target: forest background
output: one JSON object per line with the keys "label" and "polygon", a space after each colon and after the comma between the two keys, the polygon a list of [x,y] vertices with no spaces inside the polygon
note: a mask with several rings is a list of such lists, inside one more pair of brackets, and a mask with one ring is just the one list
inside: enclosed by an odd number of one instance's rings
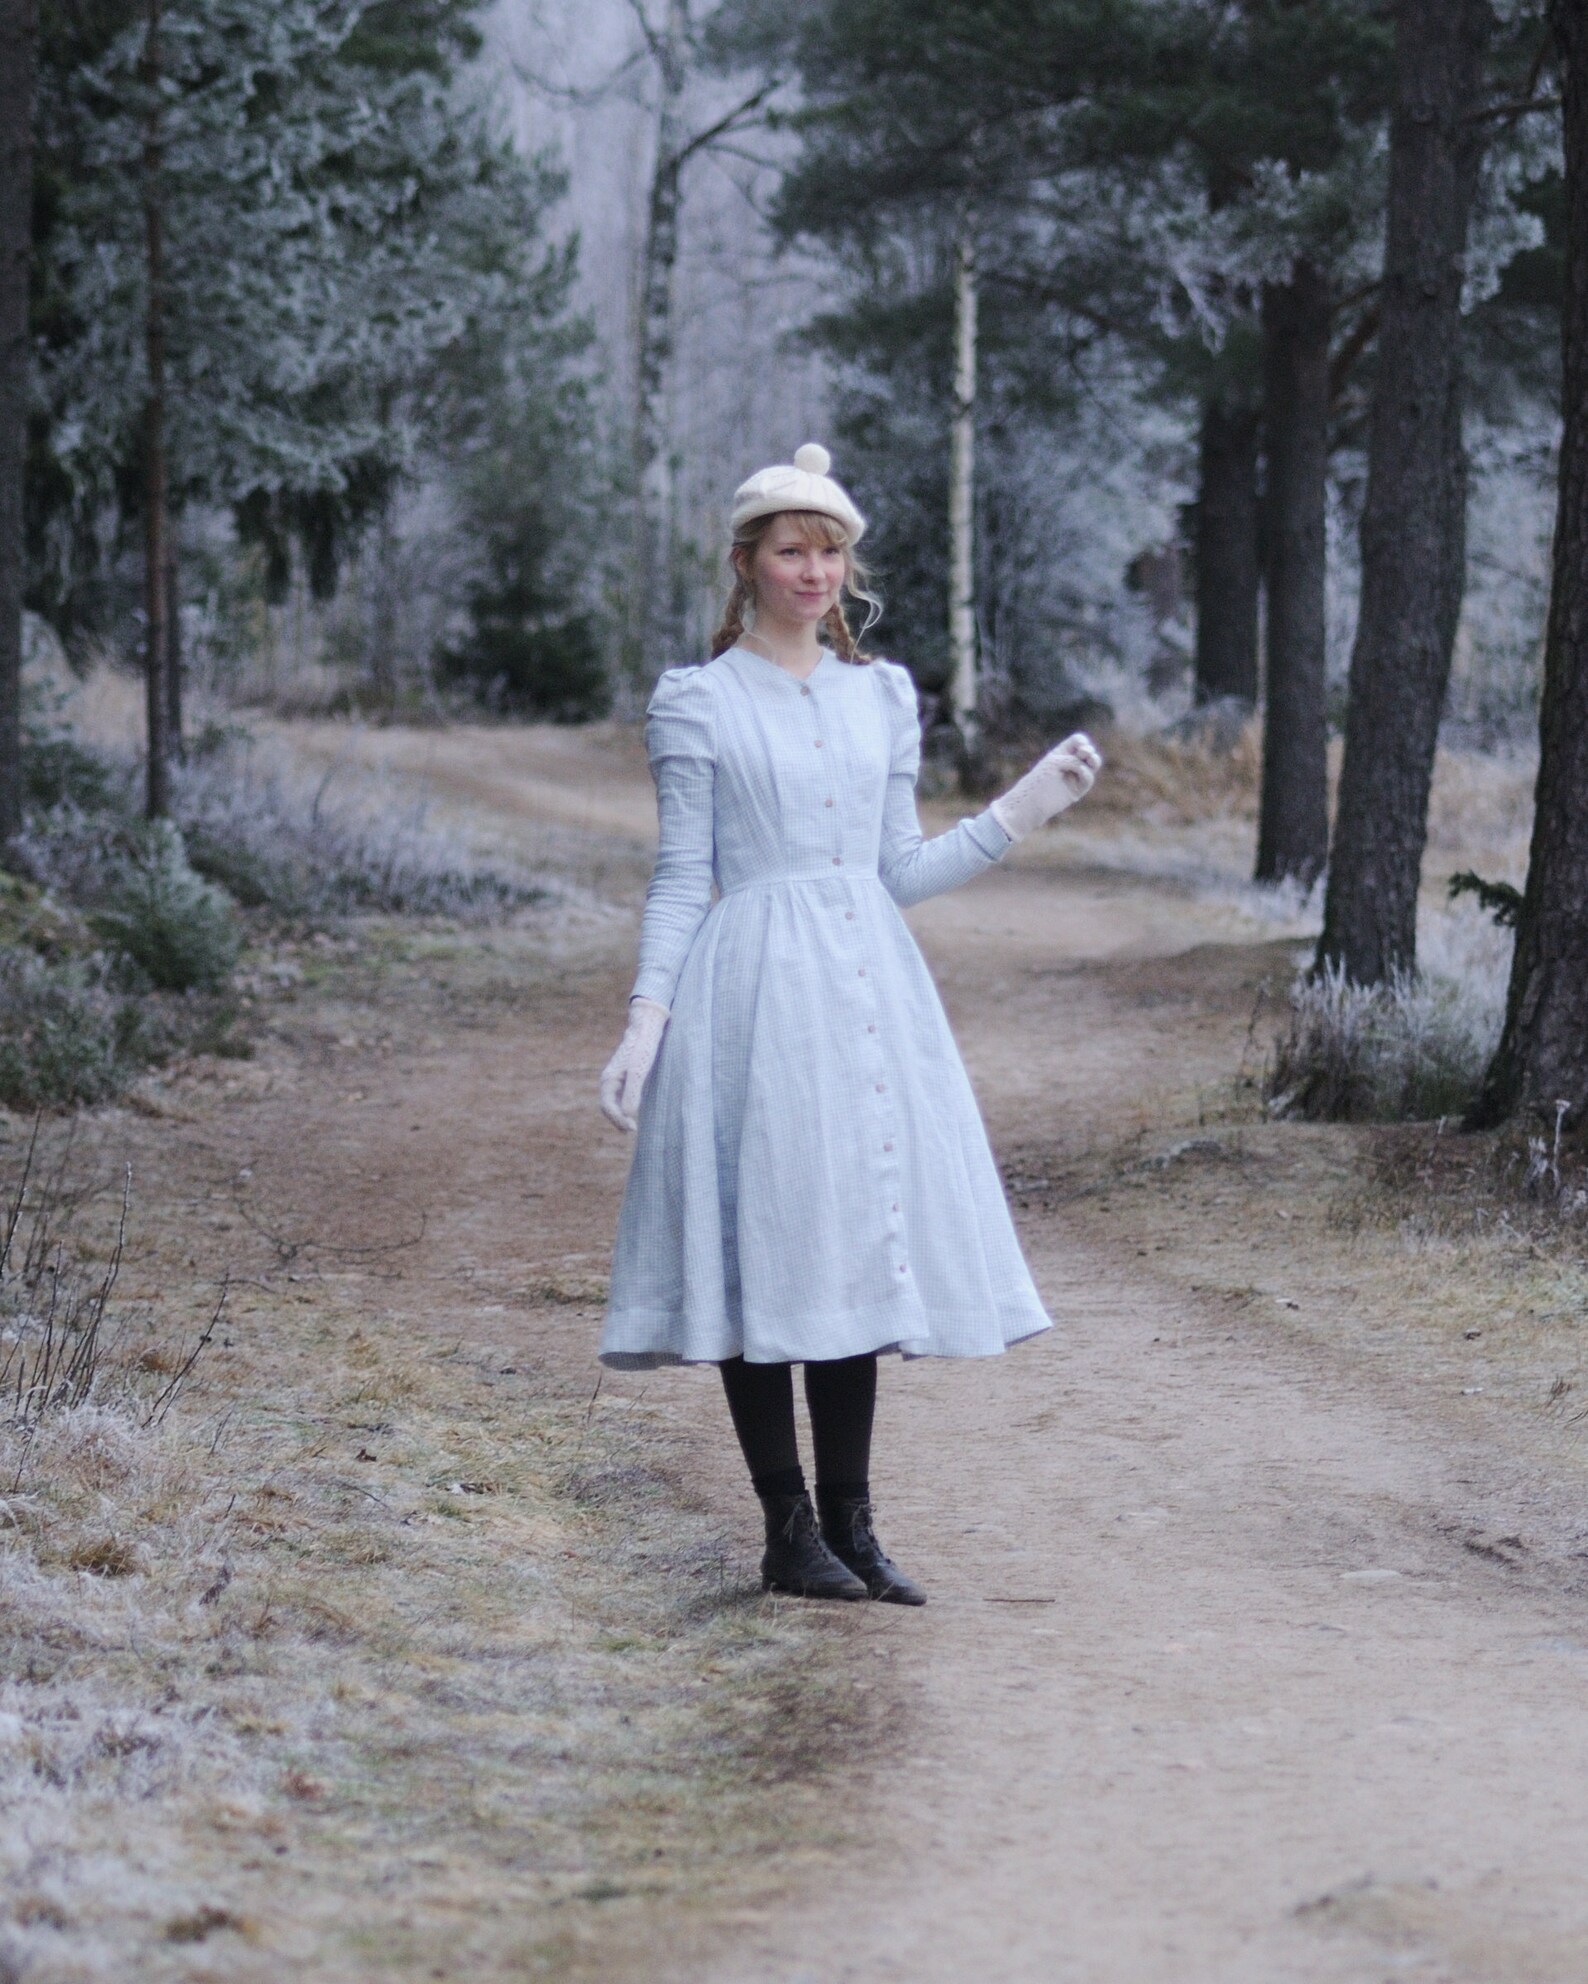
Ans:
{"label": "forest background", "polygon": [[[0,0],[0,1796],[0,1976],[579,1976],[744,1975],[751,1941],[872,1936],[881,1970],[979,1975],[1027,1915],[1036,1974],[1149,1945],[1189,1977],[1336,1975],[1354,1922],[1382,1972],[1421,1952],[1440,1973],[1580,1978],[1583,1323],[1588,1305],[1588,8],[1557,0]],[[941,832],[1072,726],[1097,730],[1108,769],[1083,808],[911,922],[952,1015],[1063,1354],[1008,1361],[888,1388],[887,1510],[946,1597],[916,1625],[762,1598],[734,1455],[705,1393],[590,1371],[628,1149],[595,1115],[596,1074],[618,1031],[656,826],[638,721],[659,670],[704,659],[724,587],[723,514],[740,477],[817,439],[861,502],[886,613],[870,645],[910,664],[922,695],[924,830]],[[1032,1852],[948,1882],[913,1842],[979,1836],[990,1813]]]}
{"label": "forest background", "polygon": [[[1511,754],[1533,749],[1549,648],[1567,704],[1580,690],[1582,546],[1554,526],[1572,476],[1572,244],[1573,11],[1544,5],[1182,0],[779,7],[743,0],[479,6],[471,0],[109,0],[95,4],[7,7],[7,456],[7,695],[22,645],[83,670],[110,656],[147,680],[146,812],[170,815],[189,737],[184,704],[430,718],[467,707],[563,722],[638,715],[656,673],[704,653],[722,583],[721,513],[740,473],[821,433],[873,523],[867,547],[889,602],[877,639],[915,671],[939,778],[977,792],[1034,743],[1083,720],[1226,752],[1254,725],[1262,764],[1255,879],[1327,896],[1306,1029],[1347,987],[1401,993],[1415,983],[1421,851],[1437,740]],[[1545,695],[1542,789],[1559,869],[1466,881],[1519,936],[1505,1043],[1464,1105],[1475,1117],[1588,1103],[1588,1019],[1560,969],[1582,952],[1575,727]],[[9,746],[0,769],[8,834],[24,826],[28,773]]]}

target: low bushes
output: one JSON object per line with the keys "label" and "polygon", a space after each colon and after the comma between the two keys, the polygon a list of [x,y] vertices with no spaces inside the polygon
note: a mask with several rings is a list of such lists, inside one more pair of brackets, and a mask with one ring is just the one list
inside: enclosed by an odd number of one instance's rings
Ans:
{"label": "low bushes", "polygon": [[198,875],[190,864],[181,834],[170,822],[156,822],[131,838],[131,846],[110,872],[111,903],[94,918],[95,926],[158,990],[216,992],[226,984],[241,952],[242,932],[230,896]]}
{"label": "low bushes", "polygon": [[102,960],[71,959],[55,964],[27,950],[0,948],[0,1104],[24,1111],[101,1102],[115,1095],[153,1056],[156,1045],[138,1000],[112,988]]}
{"label": "low bushes", "polygon": [[1277,1041],[1264,1086],[1269,1114],[1322,1120],[1387,1122],[1461,1116],[1474,1100],[1502,1030],[1511,938],[1509,930],[1449,915],[1430,918],[1423,945],[1424,970],[1399,974],[1375,988],[1351,984],[1337,968],[1297,979],[1291,993],[1287,1027]]}
{"label": "low bushes", "polygon": [[0,1105],[29,1110],[94,1103],[113,1097],[140,1069],[183,1051],[246,1052],[232,1033],[230,982],[245,938],[243,911],[267,924],[310,927],[361,913],[434,916],[485,922],[546,898],[546,890],[527,877],[493,865],[429,822],[424,805],[398,802],[388,790],[368,785],[330,804],[330,775],[311,780],[283,755],[259,751],[244,733],[213,728],[194,741],[186,765],[173,767],[174,820],[150,823],[139,817],[136,767],[98,756],[66,734],[33,729],[24,761],[30,810],[15,852],[16,873],[0,873]]}
{"label": "low bushes", "polygon": [[466,845],[435,827],[423,803],[403,803],[377,787],[339,804],[331,797],[332,774],[313,782],[243,738],[229,737],[179,771],[176,781],[176,810],[194,868],[230,891],[239,903],[293,921],[317,921],[360,913],[436,916],[486,922],[547,898],[545,888],[530,879],[482,861]]}

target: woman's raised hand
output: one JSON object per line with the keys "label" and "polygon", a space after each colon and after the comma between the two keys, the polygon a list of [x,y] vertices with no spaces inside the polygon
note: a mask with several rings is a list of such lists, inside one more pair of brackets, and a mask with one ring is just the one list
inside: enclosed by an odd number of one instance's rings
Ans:
{"label": "woman's raised hand", "polygon": [[628,1025],[618,1048],[603,1072],[600,1081],[600,1105],[605,1116],[618,1129],[632,1133],[637,1129],[637,1116],[643,1092],[670,1017],[670,1009],[645,997],[636,997],[630,1000]]}
{"label": "woman's raised hand", "polygon": [[993,801],[990,810],[1010,839],[1017,842],[1088,794],[1104,760],[1086,733],[1075,733],[1051,750],[1006,793]]}

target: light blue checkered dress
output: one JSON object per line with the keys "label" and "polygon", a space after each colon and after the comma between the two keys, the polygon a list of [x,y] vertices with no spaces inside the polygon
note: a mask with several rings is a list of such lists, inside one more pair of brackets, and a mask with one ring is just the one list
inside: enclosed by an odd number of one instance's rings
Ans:
{"label": "light blue checkered dress", "polygon": [[601,1360],[620,1369],[724,1359],[794,1363],[896,1349],[908,1355],[987,1356],[1050,1325],[1019,1248],[973,1094],[924,960],[898,911],[984,872],[1010,844],[989,812],[923,842],[914,803],[920,737],[910,676],[893,663],[850,665],[826,653],[807,683],[742,647],[704,666],[663,674],[650,706],[646,741],[659,799],[660,847],[643,923],[636,991],[673,1012],[640,1110],[637,1142],[619,1225]]}

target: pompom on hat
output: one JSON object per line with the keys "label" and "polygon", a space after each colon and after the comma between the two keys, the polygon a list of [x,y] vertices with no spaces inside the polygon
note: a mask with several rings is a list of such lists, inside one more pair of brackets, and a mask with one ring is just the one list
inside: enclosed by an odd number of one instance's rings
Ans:
{"label": "pompom on hat", "polygon": [[815,443],[807,443],[796,449],[792,465],[776,465],[760,470],[745,481],[735,493],[730,521],[735,534],[751,520],[781,512],[814,512],[830,517],[843,527],[850,545],[858,543],[866,528],[866,521],[844,488],[828,474],[832,462],[827,449]]}

